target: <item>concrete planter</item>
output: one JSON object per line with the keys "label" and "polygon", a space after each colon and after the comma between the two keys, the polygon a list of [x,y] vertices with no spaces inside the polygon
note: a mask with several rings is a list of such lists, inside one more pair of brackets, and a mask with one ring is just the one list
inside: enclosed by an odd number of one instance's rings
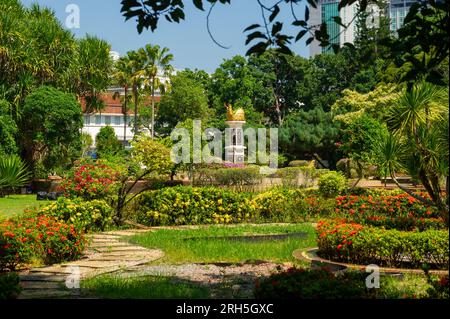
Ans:
{"label": "concrete planter", "polygon": [[[294,251],[292,255],[298,260],[302,260],[311,263],[311,268],[327,267],[334,271],[357,270],[362,271],[366,271],[366,265],[360,265],[345,263],[337,262],[321,258],[317,254],[319,248],[308,248],[304,249],[299,249]],[[422,269],[393,268],[379,267],[379,272],[386,274],[424,274]],[[430,274],[441,275],[447,275],[449,270],[430,270]]]}

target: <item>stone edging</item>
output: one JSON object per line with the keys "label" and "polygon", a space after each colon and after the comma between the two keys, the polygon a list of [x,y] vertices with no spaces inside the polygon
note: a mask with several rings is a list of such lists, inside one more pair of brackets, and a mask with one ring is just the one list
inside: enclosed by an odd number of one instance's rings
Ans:
{"label": "stone edging", "polygon": [[[347,270],[345,269],[361,270],[365,271],[366,266],[362,265],[352,264],[332,261],[330,260],[324,259],[316,255],[319,248],[315,247],[313,248],[297,249],[291,254],[295,259],[309,262],[313,265],[323,264],[330,267],[335,270]],[[419,269],[393,268],[379,267],[380,273],[393,274],[424,274],[423,270]],[[447,270],[430,270],[430,274],[439,275],[448,275],[449,271]]]}

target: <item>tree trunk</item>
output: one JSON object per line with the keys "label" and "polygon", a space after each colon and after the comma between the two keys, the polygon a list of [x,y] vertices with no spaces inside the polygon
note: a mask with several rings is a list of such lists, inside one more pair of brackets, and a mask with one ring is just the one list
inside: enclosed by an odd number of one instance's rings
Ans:
{"label": "tree trunk", "polygon": [[127,120],[127,114],[128,110],[127,107],[128,87],[127,84],[124,88],[125,92],[124,109],[124,138],[123,143],[124,141],[124,147],[126,144],[126,138]]}
{"label": "tree trunk", "polygon": [[154,84],[155,86],[155,81],[153,78],[152,83],[152,106],[151,123],[151,138],[154,139],[155,135],[155,91]]}
{"label": "tree trunk", "polygon": [[134,97],[134,135],[137,135],[138,133],[138,121],[137,123],[138,115],[138,91],[137,84],[135,84],[134,87],[134,93],[133,91]]}

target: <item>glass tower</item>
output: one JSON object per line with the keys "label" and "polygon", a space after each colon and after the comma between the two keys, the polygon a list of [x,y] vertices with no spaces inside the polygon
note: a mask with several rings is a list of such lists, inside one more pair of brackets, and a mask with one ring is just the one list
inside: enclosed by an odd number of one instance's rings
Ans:
{"label": "glass tower", "polygon": [[[326,23],[329,36],[330,42],[332,44],[339,44],[340,36],[340,26],[335,22],[332,17],[339,16],[338,3],[339,2],[331,0],[332,1],[323,1],[321,8],[321,15],[322,21]],[[328,52],[332,52],[331,46],[321,48],[323,53]]]}

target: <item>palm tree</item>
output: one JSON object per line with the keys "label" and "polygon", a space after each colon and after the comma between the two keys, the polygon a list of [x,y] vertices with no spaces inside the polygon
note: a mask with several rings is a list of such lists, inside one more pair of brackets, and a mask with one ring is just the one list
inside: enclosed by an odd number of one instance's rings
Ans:
{"label": "palm tree", "polygon": [[143,82],[145,62],[143,55],[136,51],[130,51],[126,54],[130,62],[129,64],[131,73],[130,74],[131,86],[134,105],[134,135],[138,134],[139,129],[138,124],[138,114],[139,96],[139,92]]}
{"label": "palm tree", "polygon": [[[385,174],[389,174],[397,185],[412,196],[426,204],[436,206],[447,223],[449,222],[449,177],[448,171],[449,167],[448,102],[448,91],[428,83],[423,82],[415,85],[403,93],[389,112],[387,121],[391,134],[376,147],[377,162]],[[432,200],[426,199],[406,189],[399,184],[394,173],[402,170],[408,171],[410,175],[420,180]],[[447,198],[443,199],[441,186],[443,179],[445,179]]]}
{"label": "palm tree", "polygon": [[[122,106],[123,110],[124,120],[124,136],[123,140],[124,146],[126,143],[127,116],[128,111],[129,89],[132,82],[131,78],[132,76],[132,69],[131,62],[128,56],[121,57],[116,63],[115,68],[114,77],[120,87],[124,88],[124,97]],[[114,94],[114,98],[120,97],[119,91]]]}
{"label": "palm tree", "polygon": [[27,184],[30,179],[30,173],[25,165],[19,157],[14,155],[8,156],[0,156],[0,197],[4,197],[6,189],[21,187]]}
{"label": "palm tree", "polygon": [[151,137],[154,138],[155,134],[154,123],[155,125],[155,94],[158,87],[162,92],[166,84],[161,82],[158,75],[161,75],[165,77],[169,76],[173,70],[173,68],[170,63],[173,59],[173,55],[169,53],[169,48],[162,48],[157,45],[153,46],[149,44],[139,50],[139,53],[145,61],[145,65],[143,69],[143,73],[145,77],[145,82],[146,86],[150,91],[152,99],[151,132]]}

